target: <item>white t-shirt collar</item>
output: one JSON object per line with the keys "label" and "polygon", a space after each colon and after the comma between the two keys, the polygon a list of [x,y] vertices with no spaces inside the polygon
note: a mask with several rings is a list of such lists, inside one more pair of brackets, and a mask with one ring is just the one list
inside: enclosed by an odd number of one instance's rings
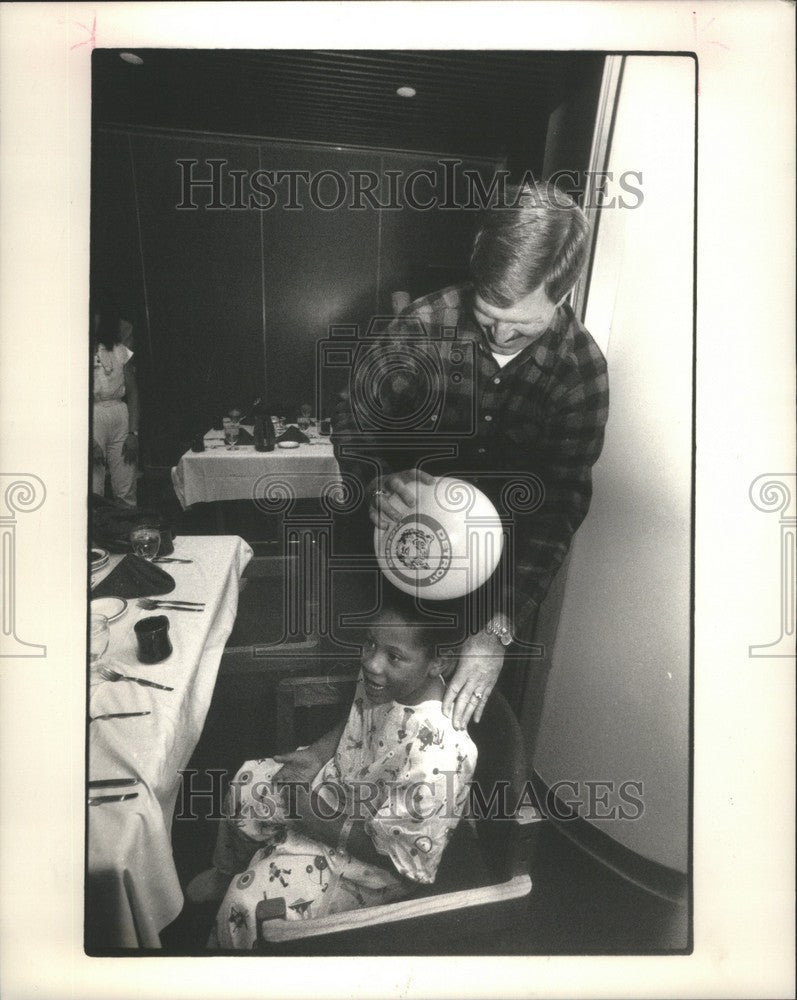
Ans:
{"label": "white t-shirt collar", "polygon": [[511,354],[501,354],[491,351],[491,353],[500,367],[502,368],[507,364],[523,350],[523,347],[520,350]]}

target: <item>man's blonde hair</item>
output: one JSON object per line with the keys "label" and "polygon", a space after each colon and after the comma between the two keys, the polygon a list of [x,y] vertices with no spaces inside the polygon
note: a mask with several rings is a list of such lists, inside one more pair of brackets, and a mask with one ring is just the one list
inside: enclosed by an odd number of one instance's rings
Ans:
{"label": "man's blonde hair", "polygon": [[503,203],[486,211],[475,240],[470,262],[472,279],[481,298],[501,308],[507,308],[542,285],[552,302],[559,302],[572,288],[585,264],[589,246],[590,225],[584,213],[568,195],[553,186],[525,184],[521,187],[507,187]]}

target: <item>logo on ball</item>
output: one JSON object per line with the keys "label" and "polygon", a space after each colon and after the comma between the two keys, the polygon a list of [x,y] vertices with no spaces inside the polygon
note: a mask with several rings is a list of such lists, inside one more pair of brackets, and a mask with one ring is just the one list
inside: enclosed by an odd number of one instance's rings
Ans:
{"label": "logo on ball", "polygon": [[442,579],[449,570],[452,560],[452,547],[447,532],[435,518],[425,514],[413,513],[392,527],[388,533],[384,546],[386,561],[395,576],[407,584],[419,587],[428,587]]}

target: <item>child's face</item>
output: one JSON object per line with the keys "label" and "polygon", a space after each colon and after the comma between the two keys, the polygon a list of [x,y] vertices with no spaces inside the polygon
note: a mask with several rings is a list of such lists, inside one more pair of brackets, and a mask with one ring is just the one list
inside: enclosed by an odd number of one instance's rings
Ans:
{"label": "child's face", "polygon": [[439,660],[430,655],[429,651],[419,643],[416,628],[407,624],[394,612],[385,612],[378,626],[372,626],[366,635],[363,649],[362,662],[365,691],[371,701],[380,704],[392,701],[410,705],[425,700],[440,671]]}

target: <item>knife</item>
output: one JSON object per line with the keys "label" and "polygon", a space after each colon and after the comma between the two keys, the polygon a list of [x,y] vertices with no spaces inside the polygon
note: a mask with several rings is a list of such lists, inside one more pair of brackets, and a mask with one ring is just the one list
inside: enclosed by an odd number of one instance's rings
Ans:
{"label": "knife", "polygon": [[87,781],[90,788],[97,788],[120,787],[138,784],[140,779],[129,778],[105,779],[95,779]]}
{"label": "knife", "polygon": [[164,597],[162,598],[151,598],[147,599],[157,603],[164,603],[205,608],[205,602],[196,602],[172,598]]}
{"label": "knife", "polygon": [[180,558],[170,557],[156,557],[151,561],[158,563],[191,563],[192,560]]}
{"label": "knife", "polygon": [[90,719],[90,722],[101,720],[106,720],[110,719],[145,716],[151,714],[151,711],[147,710],[148,711],[114,713],[99,715]]}
{"label": "knife", "polygon": [[155,608],[152,610],[177,610],[189,612],[196,612],[200,613],[204,611],[204,607],[195,607],[182,604],[177,604],[169,602],[155,602]]}
{"label": "knife", "polygon": [[126,801],[138,797],[139,792],[135,792],[131,793],[112,795],[94,796],[88,798],[88,805],[92,806],[103,803]]}
{"label": "knife", "polygon": [[122,675],[124,679],[134,682],[142,686],[150,687],[166,691],[174,691],[173,687],[166,686],[147,680],[141,678],[133,677],[129,675]]}

